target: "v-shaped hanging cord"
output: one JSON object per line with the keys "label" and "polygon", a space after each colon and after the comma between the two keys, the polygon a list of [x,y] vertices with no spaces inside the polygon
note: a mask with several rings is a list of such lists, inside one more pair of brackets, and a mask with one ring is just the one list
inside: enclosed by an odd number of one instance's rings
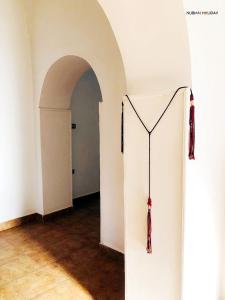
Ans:
{"label": "v-shaped hanging cord", "polygon": [[[154,131],[166,112],[170,106],[175,97],[180,90],[188,88],[188,86],[183,86],[178,88],[175,92],[164,110],[153,127],[149,130],[141,118],[133,104],[130,99],[128,95],[126,95],[127,98],[136,115],[144,128],[148,134],[149,144],[149,188],[148,203],[147,201],[148,206],[147,223],[147,253],[152,253],[152,242],[151,238],[152,228],[152,223],[151,212],[152,208],[151,189],[151,139],[151,135]],[[191,94],[190,99],[191,103],[190,110],[190,116],[189,123],[190,127],[189,140],[189,157],[190,159],[194,159],[194,145],[195,141],[194,136],[195,138],[194,129],[194,99],[193,94],[191,89]],[[123,151],[124,145],[124,134],[125,133],[121,132],[122,149]],[[122,123],[123,121],[124,116],[123,109],[123,102],[122,104]],[[123,126],[122,124],[122,128],[123,130]]]}

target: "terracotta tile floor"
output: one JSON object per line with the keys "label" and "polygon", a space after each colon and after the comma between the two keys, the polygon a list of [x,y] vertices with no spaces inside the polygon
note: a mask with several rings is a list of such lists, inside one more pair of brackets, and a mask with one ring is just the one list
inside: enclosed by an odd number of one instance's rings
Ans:
{"label": "terracotta tile floor", "polygon": [[50,300],[117,300],[124,300],[124,268],[122,260],[111,257],[99,248],[99,206],[96,201],[92,201],[88,207],[81,207],[66,216],[56,218],[43,224],[37,223],[31,223],[15,228],[6,231],[0,232],[0,300],[21,300],[32,299],[39,300],[43,299]]}

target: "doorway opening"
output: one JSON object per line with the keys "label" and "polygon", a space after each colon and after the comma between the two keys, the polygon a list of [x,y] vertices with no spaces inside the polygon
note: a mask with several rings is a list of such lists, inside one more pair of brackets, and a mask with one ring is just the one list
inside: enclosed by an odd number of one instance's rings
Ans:
{"label": "doorway opening", "polygon": [[[37,143],[40,145],[38,155],[39,169],[38,167],[40,207],[40,213],[45,215],[65,209],[73,206],[73,199],[94,191],[76,193],[82,187],[74,182],[74,192],[73,189],[73,182],[76,177],[76,166],[74,166],[74,177],[72,173],[72,134],[76,135],[81,128],[77,123],[77,129],[72,129],[72,103],[71,98],[80,79],[88,70],[92,69],[91,65],[84,59],[80,57],[72,55],[68,55],[60,58],[52,63],[43,81],[39,105],[39,117],[40,127],[38,127]],[[124,246],[123,231],[124,222],[123,215],[123,161],[120,149],[120,117],[121,107],[120,98],[121,88],[112,80],[110,72],[103,72],[102,69],[95,65],[93,69],[98,80],[101,91],[103,101],[98,99],[99,112],[100,152],[100,187],[101,193],[100,240],[100,244],[123,253]],[[88,126],[88,120],[86,122]]]}
{"label": "doorway opening", "polygon": [[76,208],[77,205],[83,205],[88,202],[100,199],[100,144],[99,121],[99,103],[102,99],[100,87],[94,71],[90,68],[83,74],[77,83],[73,91],[71,102],[72,137],[72,188],[73,204]]}
{"label": "doorway opening", "polygon": [[[118,156],[114,150],[120,148],[115,146],[115,142],[112,134],[109,142],[107,132],[114,129],[111,119],[114,115],[110,109],[104,110],[101,93],[97,78],[91,66],[82,58],[75,56],[66,56],[61,58],[50,67],[43,84],[40,102],[40,127],[41,149],[41,160],[43,195],[43,215],[48,215],[74,206],[72,214],[53,221],[50,226],[56,231],[55,235],[60,236],[55,249],[46,249],[50,255],[56,259],[63,254],[59,261],[65,271],[75,282],[75,289],[84,289],[91,297],[83,299],[109,299],[108,294],[114,299],[124,300],[124,266],[122,254],[116,258],[110,256],[106,248],[100,247],[99,242],[103,245],[102,240],[102,232],[109,240],[122,233],[113,228],[114,221],[113,214],[118,218],[116,196],[114,202],[109,201],[111,195],[110,191],[118,191],[117,176],[113,176],[110,157],[115,161]],[[101,199],[101,212],[103,206],[103,213],[100,215],[100,200],[99,193],[100,189],[103,195]],[[116,149],[110,150],[114,147],[109,147],[110,141]],[[109,223],[111,230],[106,230]],[[43,242],[43,248],[47,247]],[[101,222],[105,226],[100,226]]]}

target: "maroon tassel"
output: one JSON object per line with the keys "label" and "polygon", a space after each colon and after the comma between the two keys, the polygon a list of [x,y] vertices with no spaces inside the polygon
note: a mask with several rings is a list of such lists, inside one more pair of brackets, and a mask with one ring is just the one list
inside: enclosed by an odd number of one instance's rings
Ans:
{"label": "maroon tassel", "polygon": [[151,239],[152,229],[151,212],[152,205],[152,201],[150,197],[148,199],[148,206],[147,223],[147,253],[151,254],[152,252],[152,243]]}
{"label": "maroon tassel", "polygon": [[190,108],[189,125],[189,158],[190,160],[194,160],[195,158],[195,152],[194,154],[195,148],[195,114],[194,97],[192,92],[191,90],[190,101]]}

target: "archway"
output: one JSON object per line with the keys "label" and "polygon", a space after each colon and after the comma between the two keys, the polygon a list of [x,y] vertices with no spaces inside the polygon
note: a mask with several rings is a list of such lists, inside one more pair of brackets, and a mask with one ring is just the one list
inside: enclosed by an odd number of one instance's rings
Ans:
{"label": "archway", "polygon": [[42,170],[43,194],[43,206],[44,214],[48,214],[72,206],[72,170],[71,139],[71,98],[74,87],[81,76],[91,66],[83,59],[76,56],[66,56],[61,58],[53,64],[46,75],[42,90],[40,101],[40,115],[41,137]]}
{"label": "archway", "polygon": [[[86,74],[88,70],[93,70],[87,61],[79,57],[69,55],[61,58],[54,63],[50,68],[45,78],[42,89],[39,108],[40,112],[41,151],[42,161],[43,206],[45,215],[68,208],[73,206],[72,183],[72,138],[72,102],[71,102],[73,91],[75,91],[81,77]],[[105,163],[105,160],[115,159],[110,153],[106,151],[102,144],[109,144],[104,134],[109,128],[104,128],[105,124],[110,126],[111,122],[100,122],[99,126],[100,138],[100,191],[104,190],[101,196],[101,203],[103,203],[103,213],[101,212],[100,228],[104,222],[105,217],[108,223],[113,223],[114,219],[113,214],[111,215],[104,211],[104,206],[108,205],[107,189],[108,190],[117,188],[113,180],[114,175]],[[90,241],[86,241],[92,249],[91,252],[98,256],[101,248],[97,247],[97,243],[104,244],[101,239],[94,244],[91,237]],[[124,274],[122,270],[124,264],[120,264],[118,273],[122,274],[120,281],[121,291],[123,294],[123,278]],[[100,120],[107,118],[101,108],[104,101],[99,103]],[[90,213],[88,212],[89,217],[82,222],[92,222],[91,215],[95,208],[91,207]],[[110,235],[118,233],[111,230],[108,234],[110,241]],[[96,263],[93,262],[93,266],[90,268],[96,269]],[[97,232],[93,231],[94,240]],[[76,235],[72,235],[72,239],[76,239]],[[80,235],[78,239],[86,239]],[[90,225],[86,224],[85,231]],[[89,239],[88,235],[91,229],[85,236]],[[118,155],[114,150],[114,156]],[[79,220],[81,224],[82,216]],[[98,272],[94,275],[98,277]],[[80,274],[75,274],[78,278]],[[91,289],[87,283],[89,291]],[[112,184],[111,188],[108,184]],[[102,274],[105,273],[98,271]],[[101,101],[101,98],[97,100]]]}
{"label": "archway", "polygon": [[[90,68],[96,74],[87,61],[77,56],[69,55],[59,58],[49,69],[45,77],[41,93],[39,109],[40,109],[40,127],[41,149],[42,176],[43,196],[43,207],[44,215],[65,209],[73,206],[72,183],[72,147],[71,143],[72,129],[72,106],[71,100],[74,89],[75,91],[80,79]],[[110,210],[112,191],[116,193],[118,188],[116,184],[121,171],[115,163],[120,154],[120,146],[116,151],[110,147],[110,143],[115,140],[113,136],[109,139],[108,133],[110,129],[106,126],[112,126],[117,111],[112,111],[112,104],[102,107],[106,102],[103,96],[99,103],[99,111],[100,159],[100,189],[101,193],[100,232],[100,242],[98,235],[90,223],[96,228],[96,224],[92,217],[93,213],[96,221],[96,213],[95,206],[90,208],[86,215],[86,219],[81,221],[82,217],[78,216],[79,220],[78,228],[82,224],[84,229],[77,237],[76,233],[72,234],[71,243],[77,239],[79,244],[85,242],[78,252],[78,261],[82,256],[85,256],[84,266],[88,261],[90,255],[95,255],[101,259],[101,252],[102,247],[97,247],[99,242],[107,247],[111,247],[110,240],[115,235],[122,233],[113,229],[113,223],[121,216],[115,211]],[[91,271],[94,275],[86,287],[81,278],[68,267],[68,271],[72,273],[90,292],[98,283],[92,281],[103,281],[102,277],[105,271],[98,267],[97,259],[92,262]],[[124,276],[123,263],[116,264],[116,259],[114,269],[118,269],[119,276],[114,276],[114,272],[110,272],[117,280],[116,285],[120,286],[119,293],[123,294],[123,286]],[[107,222],[111,227],[109,232],[106,232],[109,242],[108,244],[102,241],[102,227],[104,231]],[[115,171],[109,168],[112,159],[115,165]],[[101,84],[96,76],[101,91]],[[109,114],[112,119],[110,119],[104,114]],[[116,124],[119,128],[121,124]],[[108,268],[107,263],[104,267]],[[84,250],[84,254],[80,253]],[[94,237],[90,236],[92,233]]]}
{"label": "archway", "polygon": [[[45,215],[68,208],[73,206],[74,199],[90,193],[90,187],[86,187],[86,191],[82,191],[80,186],[81,192],[74,193],[75,179],[74,168],[72,158],[73,146],[73,138],[72,114],[73,108],[72,103],[73,101],[72,96],[76,90],[77,85],[82,76],[89,71],[91,71],[98,85],[99,94],[98,101],[102,101],[101,90],[96,75],[88,62],[77,56],[69,55],[61,58],[52,65],[46,75],[43,85],[40,100],[40,121],[41,143],[42,169],[43,199],[43,214]],[[100,136],[96,137],[98,143],[96,151],[100,151],[99,140]],[[99,120],[98,123],[98,131],[97,135],[100,135]],[[88,177],[89,168],[86,172],[86,177]],[[80,153],[80,157],[75,160],[81,159],[82,153]],[[96,167],[100,168],[100,161]],[[100,177],[96,180],[100,182]],[[99,118],[99,112],[96,117]],[[95,171],[93,176],[97,175]],[[89,164],[93,164],[93,160]]]}
{"label": "archway", "polygon": [[[72,55],[65,55],[57,60],[50,66],[44,79],[40,97],[39,107],[40,131],[41,173],[43,208],[43,215],[67,208],[72,206],[72,184],[71,139],[71,96],[74,88],[80,78],[91,66],[86,60],[80,57]],[[96,75],[102,95],[102,101],[99,106],[100,124],[100,179],[101,201],[101,226],[100,243],[121,252],[123,251],[123,167],[122,155],[120,151],[120,126],[121,100],[117,96],[117,92],[119,85],[115,86],[115,82],[100,73],[95,71],[96,65],[92,69]]]}
{"label": "archway", "polygon": [[[34,96],[36,117],[35,124],[36,137],[35,135],[37,162],[37,195],[35,200],[38,214],[46,214],[61,208],[53,206],[47,208],[43,184],[43,174],[41,142],[41,116],[48,107],[59,109],[66,108],[65,114],[70,104],[62,105],[62,98],[65,99],[63,94],[46,97],[48,88],[55,91],[48,79],[52,77],[50,72],[57,68],[56,63],[66,57],[68,58],[67,67],[72,70],[72,57],[76,56],[83,59],[91,65],[98,79],[102,94],[102,101],[100,107],[100,149],[101,155],[100,166],[108,172],[102,172],[101,179],[101,243],[121,252],[124,252],[124,208],[123,169],[123,157],[120,150],[120,133],[121,103],[126,92],[126,80],[122,57],[112,29],[106,16],[97,1],[88,2],[88,5],[84,5],[83,1],[63,1],[63,10],[61,0],[53,4],[52,1],[42,0],[34,3],[34,18],[42,16],[41,21],[34,24],[34,32],[33,41],[35,45],[34,62]],[[62,73],[62,80],[55,80],[61,87],[65,76],[63,71],[59,68],[58,74]],[[91,67],[84,64],[78,63],[76,71],[84,71],[83,67]],[[72,86],[76,82],[74,77]]]}

